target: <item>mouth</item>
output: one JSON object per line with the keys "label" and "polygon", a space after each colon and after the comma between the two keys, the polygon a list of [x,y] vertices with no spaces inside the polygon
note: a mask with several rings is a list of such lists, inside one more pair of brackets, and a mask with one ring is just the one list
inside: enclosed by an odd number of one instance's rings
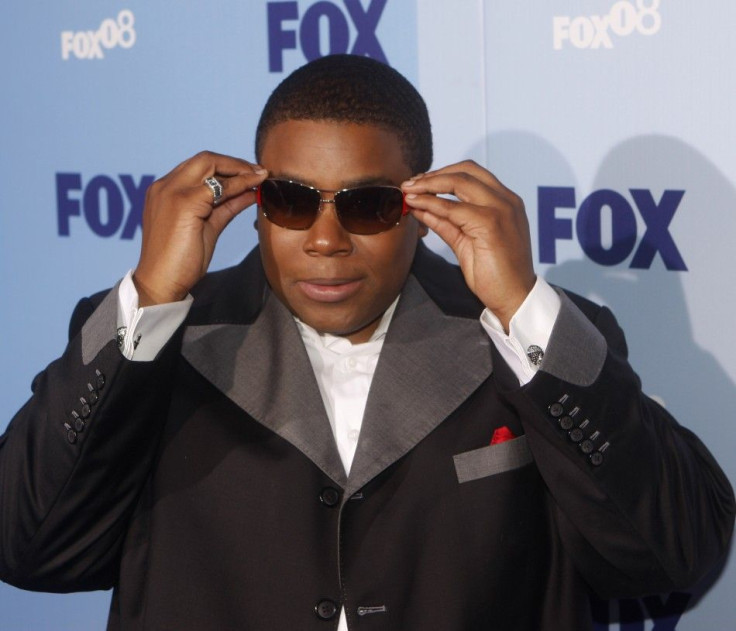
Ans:
{"label": "mouth", "polygon": [[341,279],[317,278],[299,281],[296,284],[306,297],[313,301],[325,303],[334,303],[346,300],[358,292],[362,283],[361,279]]}

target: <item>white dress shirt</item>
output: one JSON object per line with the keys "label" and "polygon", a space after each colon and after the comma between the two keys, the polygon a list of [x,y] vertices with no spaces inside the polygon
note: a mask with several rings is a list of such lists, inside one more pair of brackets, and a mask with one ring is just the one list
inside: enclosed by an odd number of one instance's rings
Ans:
{"label": "white dress shirt", "polygon": [[312,365],[346,474],[349,474],[358,441],[368,394],[385,336],[398,301],[398,296],[383,315],[375,331],[367,342],[353,345],[347,338],[318,332],[295,317],[295,319]]}

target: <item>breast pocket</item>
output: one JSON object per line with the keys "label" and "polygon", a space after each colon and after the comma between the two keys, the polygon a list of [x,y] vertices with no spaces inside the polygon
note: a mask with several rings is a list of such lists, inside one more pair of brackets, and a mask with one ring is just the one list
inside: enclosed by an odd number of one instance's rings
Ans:
{"label": "breast pocket", "polygon": [[532,455],[527,443],[527,437],[523,435],[514,439],[459,454],[453,456],[458,481],[462,483],[498,474],[525,466],[533,461]]}

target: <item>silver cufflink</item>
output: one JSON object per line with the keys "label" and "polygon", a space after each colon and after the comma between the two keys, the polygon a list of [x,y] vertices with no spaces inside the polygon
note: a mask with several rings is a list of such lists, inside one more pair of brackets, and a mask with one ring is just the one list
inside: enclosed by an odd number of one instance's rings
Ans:
{"label": "silver cufflink", "polygon": [[526,354],[532,364],[536,366],[540,365],[544,356],[544,352],[542,348],[536,345],[530,345],[527,350]]}

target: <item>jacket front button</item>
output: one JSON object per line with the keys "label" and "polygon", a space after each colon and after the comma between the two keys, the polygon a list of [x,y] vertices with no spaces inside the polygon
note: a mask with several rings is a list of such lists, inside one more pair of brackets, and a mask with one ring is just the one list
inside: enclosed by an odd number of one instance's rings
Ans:
{"label": "jacket front button", "polygon": [[554,418],[558,418],[564,414],[564,408],[562,404],[558,402],[555,402],[550,405],[548,409],[550,415]]}
{"label": "jacket front button", "polygon": [[335,617],[337,613],[338,609],[337,605],[333,600],[325,599],[318,602],[315,607],[315,612],[318,617],[323,620],[329,620]]}
{"label": "jacket front button", "polygon": [[85,422],[79,416],[76,411],[72,411],[71,415],[72,417],[72,427],[76,432],[80,433],[84,430],[85,426]]}
{"label": "jacket front button", "polygon": [[80,397],[81,408],[80,411],[80,416],[84,419],[88,418],[91,413],[91,407],[87,401],[84,397]]}
{"label": "jacket front button", "polygon": [[340,499],[340,495],[338,491],[334,488],[330,487],[325,487],[320,494],[320,500],[325,506],[330,507],[334,507],[339,503]]}
{"label": "jacket front button", "polygon": [[88,393],[87,397],[91,405],[97,404],[98,399],[98,394],[96,390],[92,384],[88,383],[87,385]]}
{"label": "jacket front button", "polygon": [[590,454],[595,450],[595,446],[592,440],[586,439],[581,442],[579,446],[581,450],[585,455]]}

